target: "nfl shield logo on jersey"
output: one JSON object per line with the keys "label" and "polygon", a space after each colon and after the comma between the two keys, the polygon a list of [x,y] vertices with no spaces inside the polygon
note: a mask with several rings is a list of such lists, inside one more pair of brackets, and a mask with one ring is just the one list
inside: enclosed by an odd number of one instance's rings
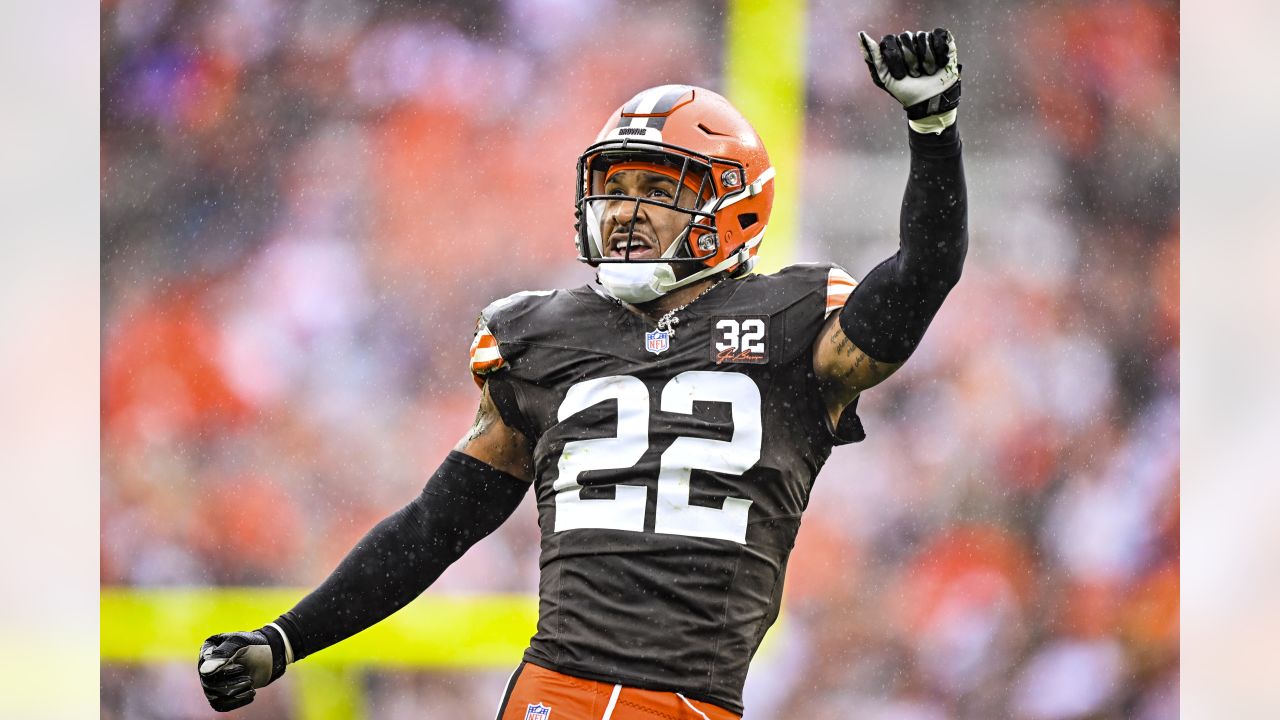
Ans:
{"label": "nfl shield logo on jersey", "polygon": [[525,720],[549,720],[551,708],[540,703],[534,704],[529,704],[528,709],[525,716]]}
{"label": "nfl shield logo on jersey", "polygon": [[670,335],[668,331],[664,330],[655,330],[645,333],[645,346],[646,350],[656,355],[661,353],[669,349]]}

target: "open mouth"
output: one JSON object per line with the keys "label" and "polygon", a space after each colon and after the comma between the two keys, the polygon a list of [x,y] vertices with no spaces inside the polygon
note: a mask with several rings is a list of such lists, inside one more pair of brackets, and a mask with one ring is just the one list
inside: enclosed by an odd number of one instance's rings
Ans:
{"label": "open mouth", "polygon": [[607,244],[607,255],[614,258],[645,259],[658,257],[653,243],[638,233],[619,232],[611,235]]}

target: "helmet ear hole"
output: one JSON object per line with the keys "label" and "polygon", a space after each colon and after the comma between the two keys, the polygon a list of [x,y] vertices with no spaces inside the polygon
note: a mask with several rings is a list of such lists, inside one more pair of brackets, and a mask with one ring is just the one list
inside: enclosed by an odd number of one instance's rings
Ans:
{"label": "helmet ear hole", "polygon": [[738,222],[742,230],[744,231],[758,222],[758,213],[742,213],[737,216]]}

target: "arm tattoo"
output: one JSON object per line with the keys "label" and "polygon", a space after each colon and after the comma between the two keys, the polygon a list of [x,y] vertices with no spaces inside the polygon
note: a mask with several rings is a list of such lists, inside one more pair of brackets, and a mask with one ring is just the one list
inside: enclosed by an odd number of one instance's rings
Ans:
{"label": "arm tattoo", "polygon": [[471,442],[484,436],[494,429],[496,422],[496,412],[489,395],[488,387],[486,386],[483,391],[482,398],[472,425],[457,447],[464,447]]}
{"label": "arm tattoo", "polygon": [[835,377],[831,378],[856,394],[860,390],[868,388],[883,379],[895,369],[894,365],[877,361],[858,348],[843,332],[832,332],[830,340],[836,352],[843,360]]}

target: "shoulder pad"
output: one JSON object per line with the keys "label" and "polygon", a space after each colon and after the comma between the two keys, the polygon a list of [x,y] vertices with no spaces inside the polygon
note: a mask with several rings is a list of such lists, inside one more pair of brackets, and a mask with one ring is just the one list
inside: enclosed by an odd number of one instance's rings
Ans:
{"label": "shoulder pad", "polygon": [[830,314],[843,306],[856,284],[853,278],[840,267],[827,263],[789,265],[772,274],[748,276],[743,282],[752,281],[742,301],[755,303],[760,311],[780,317],[781,342],[778,359],[788,361],[810,351]]}
{"label": "shoulder pad", "polygon": [[504,368],[507,363],[502,354],[498,338],[491,329],[491,324],[495,323],[495,319],[509,309],[514,309],[533,299],[552,295],[555,290],[540,290],[519,292],[497,300],[485,307],[477,321],[477,327],[470,348],[470,368],[477,385],[483,385],[485,376]]}
{"label": "shoulder pad", "polygon": [[824,297],[824,318],[843,307],[857,282],[849,273],[840,266],[830,263],[797,263],[783,268],[772,274],[763,276],[767,281],[778,282],[794,288],[801,295],[820,291]]}
{"label": "shoulder pad", "polygon": [[532,298],[546,297],[555,294],[556,290],[534,290],[532,291],[521,291],[497,300],[491,303],[482,310],[480,321],[487,324],[500,311],[519,304]]}

